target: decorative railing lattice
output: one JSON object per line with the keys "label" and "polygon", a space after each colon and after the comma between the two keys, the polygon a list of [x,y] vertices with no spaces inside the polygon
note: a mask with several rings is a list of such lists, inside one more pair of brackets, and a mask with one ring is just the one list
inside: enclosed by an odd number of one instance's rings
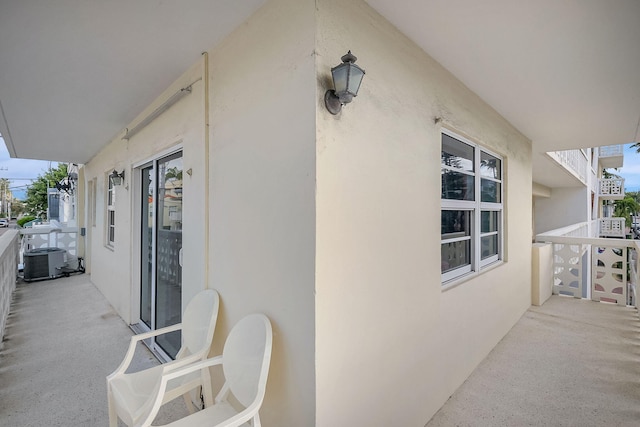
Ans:
{"label": "decorative railing lattice", "polygon": [[592,274],[591,299],[595,301],[601,301],[614,302],[620,305],[627,305],[627,247],[612,247],[594,246],[592,249]]}
{"label": "decorative railing lattice", "polygon": [[599,194],[598,194],[600,198],[624,198],[624,178],[612,178],[608,179],[600,179],[599,182]]}
{"label": "decorative railing lattice", "polygon": [[78,245],[77,241],[79,233],[77,227],[64,227],[56,228],[43,226],[43,227],[26,228],[21,230],[22,238],[20,251],[21,255],[30,250],[35,249],[50,247],[60,248],[66,250],[65,259],[77,259],[78,255]]}
{"label": "decorative railing lattice", "polygon": [[612,237],[625,238],[625,218],[613,217],[609,217],[607,218],[601,218],[598,220],[599,224],[599,237]]}
{"label": "decorative railing lattice", "polygon": [[[553,243],[553,293],[625,305],[633,305],[638,307],[637,294],[638,273],[639,269],[638,260],[638,252],[640,245],[638,241],[629,239],[589,237],[595,235],[597,228],[590,223],[583,223],[535,236],[537,242]],[[592,230],[589,235],[575,236],[577,230]]]}

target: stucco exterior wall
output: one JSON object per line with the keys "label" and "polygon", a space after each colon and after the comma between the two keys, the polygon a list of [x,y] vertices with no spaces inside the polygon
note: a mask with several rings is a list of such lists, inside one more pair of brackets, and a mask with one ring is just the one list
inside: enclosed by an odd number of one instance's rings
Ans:
{"label": "stucco exterior wall", "polygon": [[214,346],[215,354],[220,351],[228,330],[245,315],[254,312],[262,312],[270,318],[274,330],[273,351],[266,398],[260,415],[264,426],[313,426],[315,413],[314,266],[315,236],[315,134],[314,1],[276,0],[269,2],[210,53],[211,112],[210,197],[211,254],[208,260],[211,273],[210,286],[220,291],[222,304]]}
{"label": "stucco exterior wall", "polygon": [[[118,135],[84,167],[84,178],[89,181],[96,177],[96,227],[89,225],[92,281],[110,302],[127,323],[135,322],[139,313],[138,308],[140,255],[138,238],[140,231],[135,212],[139,209],[140,201],[139,177],[134,171],[134,166],[158,156],[161,152],[177,147],[182,147],[184,170],[192,169],[193,173],[190,177],[185,173],[183,193],[183,307],[192,296],[205,287],[204,270],[204,248],[202,195],[204,191],[204,124],[202,68],[200,61],[187,71],[134,120],[134,125],[148,115],[178,90],[193,83],[192,93],[179,101],[129,140],[121,140],[124,134]],[[116,187],[116,221],[115,242],[112,248],[106,246],[106,201],[107,177],[114,169],[125,172],[125,184]]]}
{"label": "stucco exterior wall", "polygon": [[[531,142],[455,78],[362,1],[317,0],[317,80],[316,213],[316,426],[423,426],[530,306],[532,201]],[[440,282],[440,131],[443,125],[504,156],[506,262],[444,292]],[[350,48],[366,72],[359,96],[337,116],[330,115],[322,104],[322,96],[329,85],[329,71]]]}
{"label": "stucco exterior wall", "polygon": [[585,186],[583,187],[555,188],[551,189],[551,197],[547,198],[536,198],[535,203],[535,233],[537,234],[574,224],[590,220],[591,202],[590,190]]}

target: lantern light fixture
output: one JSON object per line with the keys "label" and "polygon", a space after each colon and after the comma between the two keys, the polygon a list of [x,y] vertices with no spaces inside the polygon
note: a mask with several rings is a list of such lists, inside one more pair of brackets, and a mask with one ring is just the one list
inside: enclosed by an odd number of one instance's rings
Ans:
{"label": "lantern light fixture", "polygon": [[341,111],[343,105],[350,103],[357,95],[365,72],[362,68],[355,64],[357,58],[349,49],[348,53],[341,57],[342,63],[331,69],[334,89],[326,91],[325,96],[325,105],[327,109],[331,114],[336,115]]}
{"label": "lantern light fixture", "polygon": [[125,176],[124,170],[120,173],[119,173],[114,169],[112,173],[109,175],[109,179],[110,179],[113,186],[117,186],[121,185],[124,179],[124,174]]}

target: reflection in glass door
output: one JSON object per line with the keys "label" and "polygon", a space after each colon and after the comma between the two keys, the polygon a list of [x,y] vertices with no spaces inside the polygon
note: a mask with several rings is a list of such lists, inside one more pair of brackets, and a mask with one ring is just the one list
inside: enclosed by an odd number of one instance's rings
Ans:
{"label": "reflection in glass door", "polygon": [[[155,161],[150,165],[141,168],[142,201],[141,218],[141,278],[140,319],[152,330],[179,323],[181,318],[182,269],[180,259],[180,254],[182,247],[182,153],[179,152]],[[181,335],[179,331],[157,337],[154,344],[173,359],[180,347]]]}

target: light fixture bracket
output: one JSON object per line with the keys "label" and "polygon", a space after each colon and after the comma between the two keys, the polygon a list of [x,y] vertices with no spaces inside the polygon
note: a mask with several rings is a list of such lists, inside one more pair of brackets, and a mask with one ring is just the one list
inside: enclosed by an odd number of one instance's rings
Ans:
{"label": "light fixture bracket", "polygon": [[327,90],[324,97],[325,105],[327,109],[331,114],[336,115],[340,113],[343,105],[338,96],[336,95],[335,90]]}

